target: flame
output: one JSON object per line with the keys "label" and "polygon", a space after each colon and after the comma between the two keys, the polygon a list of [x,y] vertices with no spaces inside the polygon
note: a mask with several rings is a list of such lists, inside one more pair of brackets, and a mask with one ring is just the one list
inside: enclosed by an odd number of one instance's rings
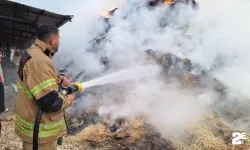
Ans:
{"label": "flame", "polygon": [[113,11],[117,9],[119,9],[119,7],[115,7],[117,8],[110,9],[101,15],[102,16],[108,19],[111,18],[112,14],[112,10]]}
{"label": "flame", "polygon": [[172,4],[174,0],[165,0],[164,5],[171,4]]}
{"label": "flame", "polygon": [[102,16],[108,19],[111,17],[110,12],[111,11],[108,11],[104,13],[103,12]]}

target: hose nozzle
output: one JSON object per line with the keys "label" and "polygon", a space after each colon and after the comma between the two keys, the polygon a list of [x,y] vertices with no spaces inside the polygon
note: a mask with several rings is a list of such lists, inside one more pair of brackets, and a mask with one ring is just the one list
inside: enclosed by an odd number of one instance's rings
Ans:
{"label": "hose nozzle", "polygon": [[83,91],[83,87],[81,83],[80,82],[76,82],[74,83],[69,87],[61,90],[61,94],[64,95],[66,95],[71,94],[75,92],[79,92]]}

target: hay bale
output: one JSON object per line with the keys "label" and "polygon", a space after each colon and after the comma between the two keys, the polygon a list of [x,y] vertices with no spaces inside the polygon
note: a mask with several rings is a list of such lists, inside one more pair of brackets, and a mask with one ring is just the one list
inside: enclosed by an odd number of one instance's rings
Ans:
{"label": "hay bale", "polygon": [[144,137],[147,132],[145,125],[143,121],[138,119],[134,119],[136,120],[129,120],[129,127],[126,132],[130,135],[130,139],[128,139],[132,142],[135,142],[139,140],[143,137]]}
{"label": "hay bale", "polygon": [[83,129],[83,131],[76,135],[74,139],[76,140],[74,141],[90,141],[101,142],[108,138],[109,136],[109,135],[106,131],[106,126],[102,125],[104,124],[102,124],[97,123],[99,124],[94,125],[90,125],[87,127]]}
{"label": "hay bale", "polygon": [[244,144],[240,145],[232,145],[232,133],[235,132],[242,132],[244,131],[235,130],[228,125],[220,116],[216,115],[212,116],[214,117],[207,118],[202,121],[202,125],[199,126],[201,126],[212,132],[216,138],[217,137],[223,139],[223,140],[227,146],[231,147],[232,149],[239,150],[237,149],[242,149],[242,147],[250,147],[250,140],[249,135],[248,135],[246,140],[245,140]]}
{"label": "hay bale", "polygon": [[129,119],[128,122],[129,125],[127,129],[121,132],[113,133],[112,137],[114,137],[116,139],[127,139],[127,141],[131,143],[136,142],[141,139],[146,135],[147,131],[144,123],[143,120],[135,119]]}
{"label": "hay bale", "polygon": [[[109,123],[109,119],[105,125],[100,123],[93,125],[89,125],[80,133],[77,136],[73,137],[74,141],[88,142],[97,144],[106,143],[109,145],[115,145],[116,142],[120,143],[124,143],[126,146],[145,149],[148,145],[150,149],[154,149],[161,148],[161,146],[167,146],[171,149],[178,150],[219,150],[217,149],[226,150],[238,150],[249,149],[250,145],[250,140],[249,135],[247,140],[241,145],[231,145],[232,137],[232,133],[237,131],[233,129],[225,122],[216,113],[212,113],[211,115],[200,121],[188,126],[181,139],[174,139],[169,138],[163,140],[161,136],[156,136],[152,137],[156,132],[155,130],[150,133],[150,126],[144,124],[143,119],[127,118],[128,127],[124,130],[117,132],[112,132],[107,129]],[[120,139],[122,141],[116,141]]]}
{"label": "hay bale", "polygon": [[201,126],[205,129],[208,130],[214,134],[214,136],[218,137],[224,140],[227,145],[231,143],[231,137],[233,132],[235,132],[226,122],[221,119],[221,117],[216,114],[213,115],[206,118],[200,122],[199,126]]}
{"label": "hay bale", "polygon": [[135,142],[141,139],[146,133],[146,129],[142,120],[134,119],[136,120],[129,120],[129,126],[126,130],[119,132],[117,132],[113,133],[108,130],[106,125],[99,123],[90,125],[83,129],[80,133],[73,137],[71,139],[75,141],[84,141],[101,142],[107,140],[111,138],[120,139],[128,139],[129,142]]}
{"label": "hay bale", "polygon": [[198,126],[189,126],[187,130],[186,131],[185,140],[186,138],[185,143],[187,145],[189,145],[189,149],[191,150],[195,149],[212,150],[225,149],[229,149],[229,147],[225,144],[223,140],[219,138],[214,136],[212,132],[204,129]]}
{"label": "hay bale", "polygon": [[242,132],[240,131],[234,130],[217,115],[215,114],[214,114],[195,124],[188,126],[184,136],[183,139],[179,140],[175,139],[171,139],[175,149],[182,150],[198,150],[202,149],[207,150],[215,150],[219,149],[232,150],[245,150],[249,149],[250,145],[249,143],[250,141],[249,135],[247,136],[247,140],[245,140],[243,144],[239,145],[232,145],[232,133],[235,132]]}

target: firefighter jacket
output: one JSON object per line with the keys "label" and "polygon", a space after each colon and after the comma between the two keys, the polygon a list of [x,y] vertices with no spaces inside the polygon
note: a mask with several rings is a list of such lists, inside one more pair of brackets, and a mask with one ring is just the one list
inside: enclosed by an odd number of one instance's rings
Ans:
{"label": "firefighter jacket", "polygon": [[40,123],[39,132],[39,143],[46,143],[51,141],[56,140],[66,134],[67,132],[66,122],[64,118],[64,110],[69,106],[67,98],[58,93],[57,76],[56,71],[52,64],[52,56],[54,55],[54,51],[48,47],[49,46],[40,40],[36,40],[34,44],[26,51],[24,53],[20,61],[18,72],[18,90],[16,110],[16,114],[15,131],[18,136],[24,141],[32,143],[34,126],[37,111],[40,107],[43,112]]}

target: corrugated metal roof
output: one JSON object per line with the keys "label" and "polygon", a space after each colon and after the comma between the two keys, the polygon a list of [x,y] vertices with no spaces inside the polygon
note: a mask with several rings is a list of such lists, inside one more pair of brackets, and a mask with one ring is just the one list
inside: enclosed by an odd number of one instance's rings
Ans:
{"label": "corrugated metal roof", "polygon": [[21,49],[26,48],[26,46],[30,44],[35,38],[35,32],[37,25],[42,24],[49,24],[54,25],[59,28],[60,27],[73,18],[73,15],[62,15],[47,11],[43,9],[36,8],[22,4],[11,1],[4,0],[0,0],[0,47],[5,48],[14,48]]}

